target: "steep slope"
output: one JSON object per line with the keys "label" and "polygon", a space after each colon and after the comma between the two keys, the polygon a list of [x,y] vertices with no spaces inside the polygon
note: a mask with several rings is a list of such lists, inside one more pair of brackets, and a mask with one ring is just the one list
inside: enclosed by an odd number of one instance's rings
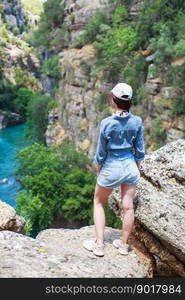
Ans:
{"label": "steep slope", "polygon": [[[59,145],[66,139],[74,142],[77,148],[82,149],[89,157],[93,157],[96,145],[99,121],[112,112],[109,103],[108,93],[114,84],[119,81],[126,81],[132,84],[134,88],[134,104],[132,108],[132,112],[141,116],[144,122],[146,147],[149,152],[163,145],[167,142],[185,137],[183,119],[184,107],[180,100],[183,96],[183,74],[184,61],[183,50],[179,51],[182,36],[175,40],[174,32],[171,33],[173,44],[169,45],[168,29],[173,27],[169,20],[172,7],[179,14],[182,9],[182,15],[179,21],[179,29],[184,16],[184,3],[176,5],[174,0],[170,2],[169,7],[161,1],[151,1],[147,7],[147,2],[132,0],[134,1],[93,1],[85,0],[57,1],[55,9],[49,14],[50,6],[53,2],[49,0],[44,14],[50,18],[50,22],[42,22],[37,37],[43,33],[45,37],[44,43],[41,39],[36,45],[42,64],[49,64],[52,58],[57,56],[59,61],[59,70],[57,84],[53,81],[52,75],[48,73],[42,79],[43,87],[45,92],[54,96],[58,106],[50,111],[48,128],[46,132],[46,141],[47,145],[55,144]],[[177,80],[178,88],[175,92],[175,77],[177,73],[181,74]],[[125,45],[125,40],[130,47],[128,51]],[[160,8],[166,14],[160,16]],[[102,12],[103,16],[95,14],[97,11]],[[57,4],[61,12],[57,14]],[[172,49],[169,56],[168,45]],[[115,43],[108,39],[110,35]],[[147,16],[143,13],[147,10]],[[44,30],[49,25],[49,29]]]}
{"label": "steep slope", "polygon": [[[39,81],[39,76],[38,76],[40,65],[39,59],[35,56],[34,50],[24,39],[24,35],[26,31],[31,25],[31,19],[33,22],[33,14],[28,20],[28,12],[23,9],[20,1],[6,1],[1,1],[0,20],[0,62],[1,60],[0,69],[0,86],[1,90],[0,111],[0,115],[1,123],[0,128],[4,128],[10,124],[12,125],[23,121],[22,117],[10,111],[8,103],[8,93],[11,93],[11,98],[14,98],[14,90],[16,90],[16,86],[23,86],[34,91],[42,90],[42,86]],[[5,113],[7,109],[10,113]],[[8,90],[10,86],[10,92]],[[5,92],[7,88],[7,93]]]}

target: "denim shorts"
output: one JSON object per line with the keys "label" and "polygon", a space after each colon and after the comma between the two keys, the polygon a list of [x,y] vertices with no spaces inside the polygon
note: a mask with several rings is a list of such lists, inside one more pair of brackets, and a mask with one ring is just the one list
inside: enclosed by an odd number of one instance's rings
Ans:
{"label": "denim shorts", "polygon": [[110,188],[114,188],[120,185],[121,184],[136,184],[139,182],[140,178],[140,173],[135,161],[134,156],[130,153],[128,154],[127,154],[122,157],[113,155],[109,155],[106,159],[105,163],[103,165],[97,178],[97,184],[104,187]]}

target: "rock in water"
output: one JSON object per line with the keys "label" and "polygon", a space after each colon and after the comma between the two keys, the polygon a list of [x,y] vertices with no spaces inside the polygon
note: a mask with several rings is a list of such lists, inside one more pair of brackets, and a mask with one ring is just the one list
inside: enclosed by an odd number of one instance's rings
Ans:
{"label": "rock in water", "polygon": [[120,231],[106,227],[105,232],[105,237],[106,245],[104,257],[96,257],[90,252],[82,248],[82,243],[84,239],[94,238],[94,226],[87,226],[80,229],[49,229],[40,232],[36,239],[9,231],[4,231],[0,232],[0,277],[12,278],[16,277],[49,278],[53,277],[58,278],[101,278],[105,277],[110,278],[129,278],[133,277],[142,278],[151,276],[151,261],[148,257],[143,255],[140,251],[134,249],[126,257],[119,254],[112,244],[112,240],[120,236]]}
{"label": "rock in water", "polygon": [[6,178],[2,178],[4,179],[0,180],[0,184],[7,183],[8,181],[8,179]]}

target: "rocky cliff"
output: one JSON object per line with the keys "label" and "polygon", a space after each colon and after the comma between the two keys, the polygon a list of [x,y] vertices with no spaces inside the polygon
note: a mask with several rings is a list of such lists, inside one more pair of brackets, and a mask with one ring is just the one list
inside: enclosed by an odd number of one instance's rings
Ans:
{"label": "rocky cliff", "polygon": [[82,245],[84,239],[94,238],[94,226],[88,226],[77,229],[49,229],[41,231],[35,239],[22,234],[25,223],[25,221],[22,217],[18,216],[13,208],[0,200],[0,277],[6,278],[39,277],[45,278],[54,277],[62,278],[79,277],[98,277],[129,278],[136,277],[140,278],[153,276],[152,261],[151,257],[147,254],[146,249],[135,236],[130,239],[130,244],[132,248],[127,258],[119,255],[117,251],[112,244],[113,239],[117,238],[121,235],[121,231],[112,228],[106,227],[105,232],[106,253],[104,257],[100,259],[84,249]]}
{"label": "rocky cliff", "polygon": [[[64,49],[58,53],[60,64],[60,74],[59,87],[55,96],[57,103],[57,108],[50,111],[49,116],[48,127],[46,133],[46,141],[47,145],[55,144],[60,145],[63,140],[66,139],[73,141],[77,148],[81,149],[91,157],[93,156],[96,146],[98,130],[98,125],[101,119],[112,112],[109,103],[108,94],[114,83],[105,79],[106,72],[98,71],[95,67],[95,55],[92,43],[79,48],[75,48],[75,40],[84,32],[85,26],[94,15],[97,10],[102,11],[110,18],[111,14],[110,1],[93,1],[86,0],[82,1],[78,0],[72,0],[66,1],[64,23],[68,31],[68,35],[66,40]],[[173,87],[165,85],[163,75],[155,74],[154,54],[148,49],[141,51],[136,51],[135,55],[139,52],[147,64],[147,75],[141,86],[146,93],[145,98],[147,99],[144,103],[132,107],[132,112],[141,116],[144,122],[146,146],[149,152],[156,148],[156,144],[155,140],[156,136],[160,145],[164,139],[168,142],[185,137],[182,117],[173,116],[171,113],[171,100],[174,96]],[[129,9],[130,20],[136,19],[142,2],[133,0]],[[116,81],[128,79],[118,77]],[[160,113],[160,120],[157,119]],[[181,64],[185,61],[181,60]],[[159,129],[155,131],[155,127]],[[172,65],[176,62],[171,62]]]}
{"label": "rocky cliff", "polygon": [[[38,78],[40,63],[34,52],[34,49],[25,41],[24,36],[25,30],[27,30],[31,23],[31,17],[28,19],[28,11],[24,10],[20,1],[13,1],[3,0],[0,4],[0,70],[0,74],[1,85],[6,86],[9,82],[15,85],[19,85],[24,84],[28,89],[35,90],[42,90],[42,86]],[[0,129],[17,124],[23,121],[21,117],[13,112],[7,112],[3,110],[0,110]],[[35,17],[32,15],[32,21]],[[2,101],[6,102],[6,98]]]}
{"label": "rocky cliff", "polygon": [[110,228],[106,228],[105,232],[106,236],[106,252],[103,258],[96,257],[91,253],[82,248],[82,240],[94,237],[94,226],[88,226],[80,229],[50,229],[40,232],[36,239],[13,232],[7,231],[0,231],[0,277],[7,278],[23,278],[27,277],[38,278],[72,278],[122,278],[140,278],[152,276],[152,264],[151,260],[141,245],[135,239],[132,243],[133,248],[128,257],[120,256],[112,244],[112,240],[120,236],[120,231]]}
{"label": "rocky cliff", "polygon": [[[145,245],[151,255],[152,253],[156,265],[160,265],[161,271],[170,273],[185,277],[185,270],[184,266],[185,262],[185,239],[184,235],[185,201],[185,140],[179,140],[172,142],[148,155],[142,164],[141,175],[142,175],[141,180],[137,187],[137,196],[135,200],[136,206],[136,223],[134,235],[138,237]],[[110,199],[110,205],[117,214],[120,215],[120,199],[119,190],[115,190]]]}
{"label": "rocky cliff", "polygon": [[100,73],[93,73],[94,59],[94,50],[91,44],[85,46],[80,49],[73,47],[73,43],[77,37],[84,32],[85,26],[95,13],[97,9],[106,11],[107,8],[106,3],[109,1],[100,1],[78,0],[76,1],[72,0],[70,1],[66,1],[64,23],[68,30],[69,34],[66,49],[59,53],[60,67],[60,78],[58,91],[55,96],[58,106],[58,107],[50,111],[49,116],[49,122],[46,134],[46,141],[47,145],[55,144],[60,145],[63,140],[66,139],[73,141],[78,149],[80,148],[91,157],[93,156],[96,146],[97,130],[98,121],[102,118],[105,113],[99,111],[98,107],[101,102],[102,93],[105,94],[109,91],[111,86],[110,84],[101,82],[102,74]]}

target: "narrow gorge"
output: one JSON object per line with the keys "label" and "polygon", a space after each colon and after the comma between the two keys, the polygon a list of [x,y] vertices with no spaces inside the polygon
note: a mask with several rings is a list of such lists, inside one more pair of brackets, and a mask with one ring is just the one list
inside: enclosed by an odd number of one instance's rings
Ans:
{"label": "narrow gorge", "polygon": [[[184,121],[185,73],[185,35],[183,27],[185,16],[185,6],[183,1],[175,2],[128,0],[67,0],[47,0],[42,8],[39,0],[34,1],[35,10],[31,10],[27,1],[5,1],[0,1],[0,87],[1,91],[0,102],[0,129],[26,122],[26,115],[35,117],[37,123],[34,128],[37,132],[36,140],[41,139],[42,143],[49,148],[53,146],[61,147],[64,142],[70,142],[76,150],[88,157],[91,162],[86,164],[87,170],[94,172],[93,160],[96,148],[100,121],[105,117],[113,113],[109,100],[109,92],[116,82],[126,81],[134,87],[134,94],[131,112],[143,118],[146,147],[146,156],[141,169],[141,181],[137,188],[137,195],[134,200],[136,219],[135,227],[129,242],[132,249],[127,258],[119,256],[111,244],[113,239],[120,236],[120,230],[107,225],[105,234],[106,254],[103,259],[95,258],[81,247],[83,239],[93,235],[95,226],[74,221],[71,226],[62,218],[56,217],[50,226],[44,228],[34,238],[25,234],[26,220],[7,204],[0,201],[0,277],[107,277],[120,278],[185,277],[185,240],[184,236],[185,198],[185,125]],[[109,206],[120,221],[120,197],[119,190],[115,189],[109,199]],[[35,99],[33,103],[44,97],[37,109],[37,114],[30,113],[32,106],[27,110],[27,99]],[[175,19],[173,9],[177,15]],[[34,202],[38,200],[35,195]]]}

